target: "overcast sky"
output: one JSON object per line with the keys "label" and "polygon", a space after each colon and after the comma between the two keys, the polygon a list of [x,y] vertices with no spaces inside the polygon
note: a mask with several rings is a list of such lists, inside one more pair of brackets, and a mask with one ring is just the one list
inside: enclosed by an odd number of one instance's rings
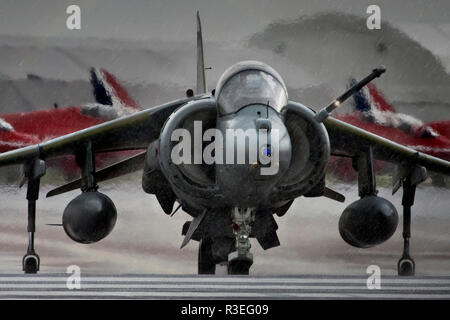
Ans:
{"label": "overcast sky", "polygon": [[[126,1],[112,0],[82,0],[76,1],[54,0],[27,1],[23,0],[1,0],[0,5],[0,33],[4,34],[42,36],[68,36],[141,39],[156,38],[169,40],[191,38],[194,25],[193,15],[199,9],[203,20],[205,37],[229,41],[251,34],[264,28],[268,23],[282,19],[296,18],[305,14],[312,14],[322,11],[340,11],[365,16],[368,4],[377,4],[381,7],[382,19],[386,19],[395,25],[399,25],[411,23],[433,25],[450,26],[450,1],[446,0],[425,1],[421,0],[299,0],[213,0],[186,0],[180,1],[158,0],[130,0]],[[69,4],[78,4],[81,8],[82,31],[66,30],[66,9]]]}

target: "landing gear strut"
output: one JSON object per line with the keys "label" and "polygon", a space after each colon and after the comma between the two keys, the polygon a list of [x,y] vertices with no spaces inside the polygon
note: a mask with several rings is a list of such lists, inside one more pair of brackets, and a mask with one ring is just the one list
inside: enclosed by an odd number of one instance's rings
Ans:
{"label": "landing gear strut", "polygon": [[413,259],[410,255],[411,222],[411,209],[414,203],[415,193],[417,185],[425,180],[427,175],[425,168],[416,166],[412,169],[406,170],[402,180],[403,190],[403,196],[402,200],[403,210],[403,238],[404,242],[403,247],[403,252],[402,256],[398,262],[398,276],[414,276],[415,272],[415,263]]}
{"label": "landing gear strut", "polygon": [[249,238],[251,231],[251,227],[254,221],[254,211],[250,208],[234,208],[232,213],[233,229],[236,239],[236,251],[231,252],[228,257],[228,273],[238,275],[248,275],[250,267],[253,263],[253,255],[250,251],[251,246]]}
{"label": "landing gear strut", "polygon": [[35,158],[26,165],[25,171],[25,175],[28,181],[27,187],[28,213],[28,225],[27,229],[29,237],[28,240],[28,247],[27,252],[23,258],[22,263],[24,272],[35,274],[39,269],[40,263],[40,259],[34,248],[34,234],[36,229],[35,225],[36,215],[36,201],[39,195],[40,178],[45,174],[45,161]]}
{"label": "landing gear strut", "polygon": [[362,198],[366,196],[376,196],[378,192],[376,188],[376,181],[374,168],[373,147],[369,145],[366,150],[360,154],[358,158],[355,159],[353,164],[354,168],[358,171],[358,187],[359,197]]}

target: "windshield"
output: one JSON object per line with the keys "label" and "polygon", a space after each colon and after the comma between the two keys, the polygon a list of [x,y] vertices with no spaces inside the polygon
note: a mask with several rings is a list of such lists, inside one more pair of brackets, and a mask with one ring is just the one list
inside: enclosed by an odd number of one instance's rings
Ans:
{"label": "windshield", "polygon": [[260,70],[252,69],[247,69],[233,75],[226,81],[218,94],[217,99],[220,114],[222,115],[236,112],[247,105],[258,104],[268,105],[278,111],[287,104],[287,94],[283,86],[275,77],[268,73]]}

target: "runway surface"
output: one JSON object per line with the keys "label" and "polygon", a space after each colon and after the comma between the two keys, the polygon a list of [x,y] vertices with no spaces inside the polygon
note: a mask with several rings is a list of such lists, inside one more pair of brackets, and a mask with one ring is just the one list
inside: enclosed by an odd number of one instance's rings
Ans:
{"label": "runway surface", "polygon": [[68,274],[43,274],[35,275],[5,274],[0,276],[0,299],[450,299],[450,277],[395,277],[391,276],[381,277],[381,289],[367,289],[367,278],[348,276],[322,276],[312,275],[271,277],[238,276],[152,275],[81,275],[80,289],[68,289],[67,285],[68,279]]}

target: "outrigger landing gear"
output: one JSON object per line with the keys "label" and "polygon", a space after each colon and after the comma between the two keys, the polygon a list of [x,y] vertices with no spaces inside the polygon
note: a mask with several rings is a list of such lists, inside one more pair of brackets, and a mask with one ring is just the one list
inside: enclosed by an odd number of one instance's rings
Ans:
{"label": "outrigger landing gear", "polygon": [[28,225],[27,230],[29,235],[27,252],[23,258],[22,262],[23,266],[23,271],[26,273],[37,273],[40,265],[40,259],[34,248],[34,234],[36,229],[35,225],[36,215],[36,201],[39,195],[40,178],[45,174],[46,167],[44,161],[36,158],[29,162],[26,166],[25,171],[25,175],[28,181],[27,187],[28,213]]}
{"label": "outrigger landing gear", "polygon": [[402,204],[403,206],[403,240],[404,238],[403,252],[402,256],[398,262],[398,276],[414,276],[415,272],[415,263],[413,259],[410,255],[411,222],[411,209],[414,203],[415,193],[417,185],[424,181],[427,176],[426,170],[424,167],[416,166],[411,169],[403,169],[405,173],[402,178],[403,192]]}
{"label": "outrigger landing gear", "polygon": [[232,213],[233,229],[236,239],[236,251],[231,252],[228,257],[228,273],[232,275],[248,275],[250,267],[253,263],[253,255],[250,251],[251,246],[249,238],[251,231],[251,227],[255,219],[254,212],[251,208],[240,209],[242,208],[234,208]]}

